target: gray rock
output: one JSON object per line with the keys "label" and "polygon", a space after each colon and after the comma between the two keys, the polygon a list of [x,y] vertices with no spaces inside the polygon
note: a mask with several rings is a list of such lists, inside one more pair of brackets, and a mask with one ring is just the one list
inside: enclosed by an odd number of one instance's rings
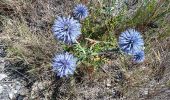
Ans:
{"label": "gray rock", "polygon": [[1,60],[0,67],[0,100],[8,100],[15,99],[17,95],[21,89],[21,88],[25,88],[23,82],[22,84],[19,80],[11,78],[9,74],[8,76],[8,74],[4,72],[4,64],[5,66],[4,58],[1,58],[2,62]]}
{"label": "gray rock", "polygon": [[0,81],[5,78],[8,76],[6,74],[0,73]]}
{"label": "gray rock", "polygon": [[3,91],[3,86],[0,86],[0,95]]}

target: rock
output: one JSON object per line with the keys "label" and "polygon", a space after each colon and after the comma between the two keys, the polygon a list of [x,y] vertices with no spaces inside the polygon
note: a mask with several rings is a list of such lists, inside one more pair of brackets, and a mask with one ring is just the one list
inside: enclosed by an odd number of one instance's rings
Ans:
{"label": "rock", "polygon": [[10,77],[8,76],[9,77],[5,77],[4,80],[0,81],[0,100],[12,100],[10,99],[14,100],[12,99],[17,100],[19,99],[15,99],[16,97],[19,93],[22,87],[23,89],[24,87],[23,83],[20,82],[16,80],[8,78]]}
{"label": "rock", "polygon": [[0,58],[0,72],[4,70],[5,62],[3,58]]}
{"label": "rock", "polygon": [[124,0],[126,5],[130,6],[129,7],[134,5],[138,3],[138,0]]}
{"label": "rock", "polygon": [[5,45],[4,45],[0,43],[0,57],[5,57],[6,55],[5,49]]}
{"label": "rock", "polygon": [[29,92],[30,91],[26,88],[21,88],[18,93],[18,94],[23,95],[27,95]]}
{"label": "rock", "polygon": [[[16,98],[16,100],[25,100],[23,99],[27,96],[18,94]],[[28,100],[28,99],[27,98],[27,100]]]}
{"label": "rock", "polygon": [[123,8],[123,2],[120,2],[120,0],[115,0],[114,8],[112,16],[115,16],[119,14]]}
{"label": "rock", "polygon": [[3,86],[0,86],[0,95],[3,91]]}
{"label": "rock", "polygon": [[10,93],[8,94],[10,99],[13,99],[15,96],[16,95],[12,92],[8,92]]}
{"label": "rock", "polygon": [[119,98],[123,97],[123,93],[120,91],[113,89],[113,96],[112,94],[113,98]]}
{"label": "rock", "polygon": [[5,78],[8,76],[6,74],[2,74],[1,72],[0,77],[0,81]]}
{"label": "rock", "polygon": [[116,82],[122,82],[125,78],[124,73],[121,71],[117,71],[115,77],[114,75],[115,81]]}
{"label": "rock", "polygon": [[147,88],[141,88],[139,94],[139,98],[142,98],[148,95],[149,93],[149,89]]}
{"label": "rock", "polygon": [[111,87],[111,80],[107,79],[106,82],[107,82],[106,85],[107,87]]}
{"label": "rock", "polygon": [[32,87],[31,95],[31,99],[35,99],[37,97],[44,98],[44,94],[46,94],[46,95],[50,92],[47,92],[47,94],[45,92],[43,92],[41,91],[47,87],[45,86],[49,86],[49,82],[47,81],[43,81],[45,82],[35,82]]}

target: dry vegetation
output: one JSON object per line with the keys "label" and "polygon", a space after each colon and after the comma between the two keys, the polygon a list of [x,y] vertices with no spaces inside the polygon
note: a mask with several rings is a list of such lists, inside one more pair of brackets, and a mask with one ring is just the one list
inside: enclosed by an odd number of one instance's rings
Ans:
{"label": "dry vegetation", "polygon": [[[15,63],[20,61],[24,61],[24,63],[28,68],[24,74],[29,74],[36,81],[44,83],[44,88],[40,90],[40,94],[32,94],[32,99],[37,100],[41,99],[41,92],[47,100],[55,99],[67,100],[65,99],[74,100],[112,100],[113,97],[118,98],[123,98],[127,100],[149,99],[156,100],[166,100],[170,99],[169,92],[165,92],[170,89],[170,29],[170,18],[168,14],[165,14],[165,16],[160,16],[158,12],[162,12],[169,8],[162,9],[164,2],[168,2],[168,8],[170,4],[167,0],[160,0],[158,5],[163,5],[155,8],[158,8],[150,19],[148,19],[157,22],[153,24],[158,24],[158,28],[153,28],[146,23],[147,22],[152,22],[147,20],[142,23],[137,21],[138,18],[142,18],[142,14],[136,15],[135,21],[127,20],[127,26],[119,24],[123,22],[117,23],[118,22],[124,20],[120,15],[119,18],[113,20],[116,22],[111,24],[115,26],[111,29],[115,29],[114,33],[118,33],[126,27],[133,26],[137,27],[141,31],[142,31],[145,39],[146,45],[146,59],[144,63],[138,64],[134,64],[128,61],[127,58],[123,56],[113,55],[112,59],[107,60],[106,64],[102,65],[96,69],[92,66],[88,66],[82,65],[78,67],[77,71],[74,76],[69,78],[57,79],[51,70],[51,59],[55,53],[63,51],[62,45],[55,40],[51,31],[51,27],[53,22],[57,15],[68,15],[73,7],[79,0],[20,0],[2,0],[0,3],[0,27],[2,27],[2,32],[0,29],[0,34],[1,40],[7,47],[7,53],[6,60],[12,62],[10,63]],[[112,96],[115,90],[116,96]],[[160,21],[159,19],[155,16],[161,17]],[[145,96],[145,90],[148,91]],[[81,0],[84,2],[89,0]],[[30,79],[30,82],[34,81]],[[142,21],[146,20],[144,18]],[[165,13],[169,13],[169,11]]]}

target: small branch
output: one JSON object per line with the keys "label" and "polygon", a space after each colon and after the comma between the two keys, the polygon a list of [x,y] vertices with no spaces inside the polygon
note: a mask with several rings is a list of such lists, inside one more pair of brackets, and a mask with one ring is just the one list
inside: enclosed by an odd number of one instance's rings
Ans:
{"label": "small branch", "polygon": [[119,52],[119,48],[114,48],[114,49],[101,52],[97,53],[93,53],[92,55],[94,56],[95,55],[100,55],[111,54],[109,55],[116,53],[114,52]]}
{"label": "small branch", "polygon": [[110,42],[100,41],[95,40],[88,38],[84,38],[87,40],[91,42],[92,43],[96,43],[94,44],[100,43],[111,44]]}

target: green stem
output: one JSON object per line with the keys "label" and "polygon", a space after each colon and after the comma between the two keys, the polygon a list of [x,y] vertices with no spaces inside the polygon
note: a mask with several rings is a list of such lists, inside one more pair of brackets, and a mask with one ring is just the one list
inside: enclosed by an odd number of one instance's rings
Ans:
{"label": "green stem", "polygon": [[79,48],[81,49],[85,56],[86,54],[86,53],[84,49],[76,39],[76,43],[77,43]]}

